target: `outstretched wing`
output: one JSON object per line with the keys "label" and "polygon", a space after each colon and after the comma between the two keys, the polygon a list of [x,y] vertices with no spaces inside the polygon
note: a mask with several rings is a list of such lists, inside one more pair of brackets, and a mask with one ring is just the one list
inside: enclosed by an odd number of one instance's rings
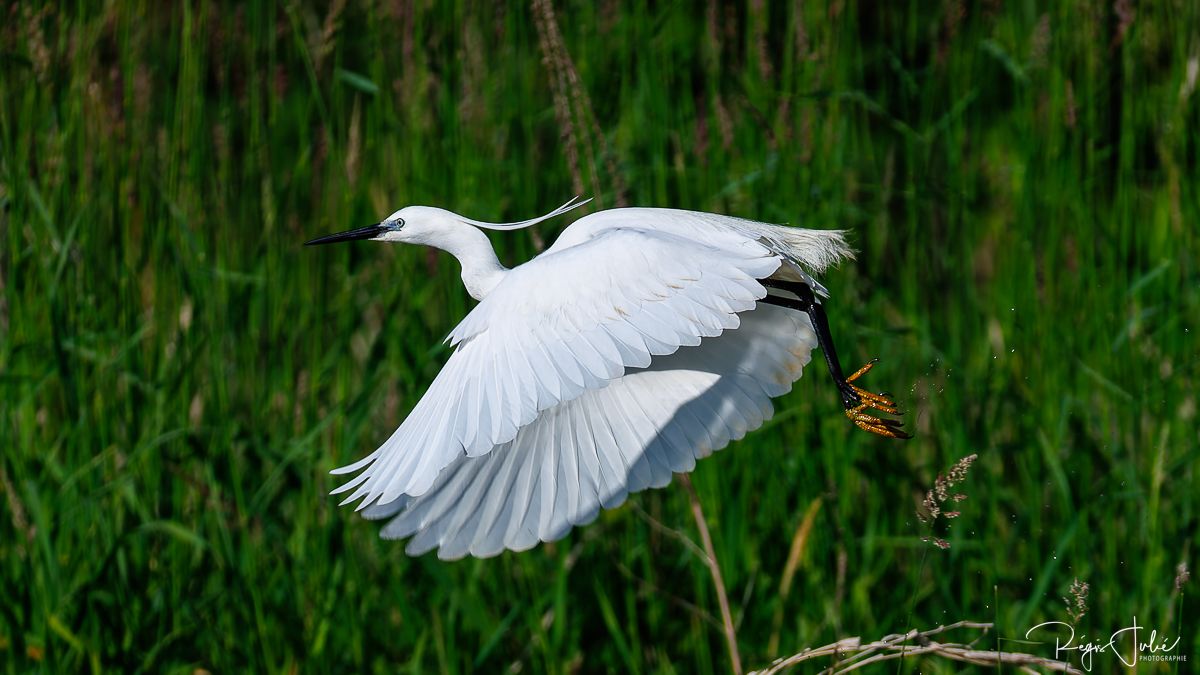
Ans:
{"label": "outstretched wing", "polygon": [[418,496],[428,491],[441,471],[461,456],[478,457],[511,440],[543,411],[607,385],[630,368],[646,368],[654,357],[668,354],[739,325],[738,313],[751,309],[767,293],[758,280],[769,276],[781,265],[780,257],[758,241],[737,233],[709,233],[702,244],[667,232],[613,227],[578,245],[544,254],[516,268],[466,317],[449,338],[458,347],[406,420],[380,448],[366,458],[333,473],[363,472],[334,492],[353,491],[345,502],[362,499],[360,506],[389,503],[403,495]]}
{"label": "outstretched wing", "polygon": [[575,399],[543,412],[535,421],[519,430],[515,438],[481,457],[461,456],[439,475],[431,490],[420,496],[366,508],[366,518],[394,517],[382,530],[384,538],[413,537],[406,548],[414,556],[438,547],[439,558],[483,557],[559,539],[574,526],[591,522],[602,508],[617,506],[631,493],[668,484],[674,473],[691,471],[697,461],[761,425],[773,413],[770,398],[787,392],[808,362],[817,340],[806,315],[768,305],[743,314],[741,328],[656,360],[646,369],[634,369],[604,388],[589,390]]}

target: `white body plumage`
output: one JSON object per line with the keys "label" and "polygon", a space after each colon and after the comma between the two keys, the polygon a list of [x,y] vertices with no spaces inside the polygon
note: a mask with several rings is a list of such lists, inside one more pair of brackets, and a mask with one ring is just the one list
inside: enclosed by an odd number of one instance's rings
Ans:
{"label": "white body plumage", "polygon": [[543,253],[510,271],[501,266],[486,236],[477,228],[508,229],[527,226],[580,205],[572,201],[542,218],[506,225],[481,223],[432,207],[407,207],[378,225],[309,242],[373,239],[430,245],[449,251],[462,263],[464,285],[480,302],[448,336],[455,352],[402,424],[373,454],[333,472],[358,474],[338,489],[370,519],[390,519],[381,532],[387,538],[411,537],[406,550],[413,555],[437,548],[440,557],[487,556],[558,539],[639,490],[667,485],[673,473],[691,471],[697,461],[761,425],[772,413],[771,398],[788,392],[818,343],[811,320],[804,313],[758,302],[768,294],[762,280],[802,281],[822,292],[811,276],[850,254],[840,231],[804,230],[706,213],[650,208],[624,208],[596,212],[575,222]]}

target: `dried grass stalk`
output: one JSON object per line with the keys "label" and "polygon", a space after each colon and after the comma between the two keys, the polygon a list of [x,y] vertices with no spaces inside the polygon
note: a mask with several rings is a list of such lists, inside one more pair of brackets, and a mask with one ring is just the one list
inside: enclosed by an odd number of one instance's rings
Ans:
{"label": "dried grass stalk", "polygon": [[[1035,672],[1034,667],[1053,672],[1082,673],[1069,663],[1019,652],[1002,652],[977,649],[973,646],[992,630],[994,624],[968,621],[961,621],[922,631],[914,629],[903,634],[894,634],[866,643],[859,637],[845,638],[821,647],[806,649],[792,656],[778,659],[762,670],[754,671],[749,675],[771,675],[785,671],[807,661],[830,657],[836,659],[836,663],[819,672],[831,674],[844,673],[884,661],[921,656],[932,656],[980,666],[1015,667],[1024,672]],[[939,642],[932,639],[936,635],[957,629],[971,629],[983,631],[976,639],[968,643]]]}

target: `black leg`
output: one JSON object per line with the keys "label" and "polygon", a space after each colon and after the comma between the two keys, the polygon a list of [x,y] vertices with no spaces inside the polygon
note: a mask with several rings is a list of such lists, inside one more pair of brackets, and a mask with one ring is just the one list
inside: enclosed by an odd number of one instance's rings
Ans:
{"label": "black leg", "polygon": [[843,373],[828,325],[828,320],[821,304],[810,286],[804,283],[773,280],[762,280],[764,286],[792,293],[796,298],[769,295],[760,301],[803,312],[808,315],[813,326],[830,374],[839,392],[846,415],[862,429],[881,435],[900,438],[911,437],[900,429],[900,423],[894,420],[877,418],[862,411],[866,408],[874,408],[883,412],[898,413],[894,403],[887,395],[879,395],[864,391],[852,383],[873,366],[874,360],[848,377]]}
{"label": "black leg", "polygon": [[807,284],[796,282],[783,282],[768,280],[763,282],[765,286],[790,292],[798,296],[795,300],[778,296],[768,296],[761,301],[803,312],[808,315],[816,333],[818,343],[826,362],[830,374],[841,395],[844,407],[850,409],[862,403],[861,398],[847,382],[841,367],[828,325],[828,321],[823,309],[812,290]]}

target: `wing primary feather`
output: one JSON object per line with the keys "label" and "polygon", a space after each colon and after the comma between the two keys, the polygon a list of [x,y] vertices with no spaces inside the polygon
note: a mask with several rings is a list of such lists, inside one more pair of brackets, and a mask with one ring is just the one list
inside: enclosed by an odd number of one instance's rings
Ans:
{"label": "wing primary feather", "polygon": [[[572,416],[569,411],[563,411],[567,413],[557,417],[555,433],[551,435],[552,443],[545,449],[551,454],[560,455],[558,476],[556,480],[557,488],[557,495],[552,512],[558,522],[569,522],[570,516],[578,501],[578,494],[581,489],[580,470],[578,464],[578,451],[573,442]],[[538,535],[545,541],[556,538],[565,532],[560,533],[561,525],[550,524],[541,530]]]}
{"label": "wing primary feather", "polygon": [[606,403],[605,408],[608,412],[607,418],[617,443],[616,448],[629,474],[626,486],[632,492],[640,491],[650,484],[651,477],[647,468],[641,465],[637,460],[643,447],[624,410],[618,397],[610,390],[600,392],[606,395]]}
{"label": "wing primary feather", "polygon": [[[504,536],[506,544],[514,544],[524,538],[523,532],[531,514],[536,512],[535,504],[538,496],[538,487],[537,482],[539,475],[537,467],[527,465],[522,474],[517,492],[522,498],[517,502],[510,519],[506,526]],[[554,422],[560,410],[552,410],[545,424],[540,424],[523,438],[523,443],[532,449],[530,456],[536,458],[535,465],[540,464],[543,455],[552,450],[545,445],[548,429]]]}
{"label": "wing primary feather", "polygon": [[[513,500],[517,497],[511,488],[522,472],[519,469],[522,462],[529,459],[528,454],[523,452],[518,443],[513,442],[497,458],[503,457],[504,468],[495,474],[487,492],[475,508],[481,513],[476,529],[472,531],[465,530],[459,534],[471,554],[482,557],[495,554],[503,549],[503,537],[494,537],[498,528],[502,533],[504,520],[511,511]],[[491,455],[474,461],[488,461],[492,459]]]}

